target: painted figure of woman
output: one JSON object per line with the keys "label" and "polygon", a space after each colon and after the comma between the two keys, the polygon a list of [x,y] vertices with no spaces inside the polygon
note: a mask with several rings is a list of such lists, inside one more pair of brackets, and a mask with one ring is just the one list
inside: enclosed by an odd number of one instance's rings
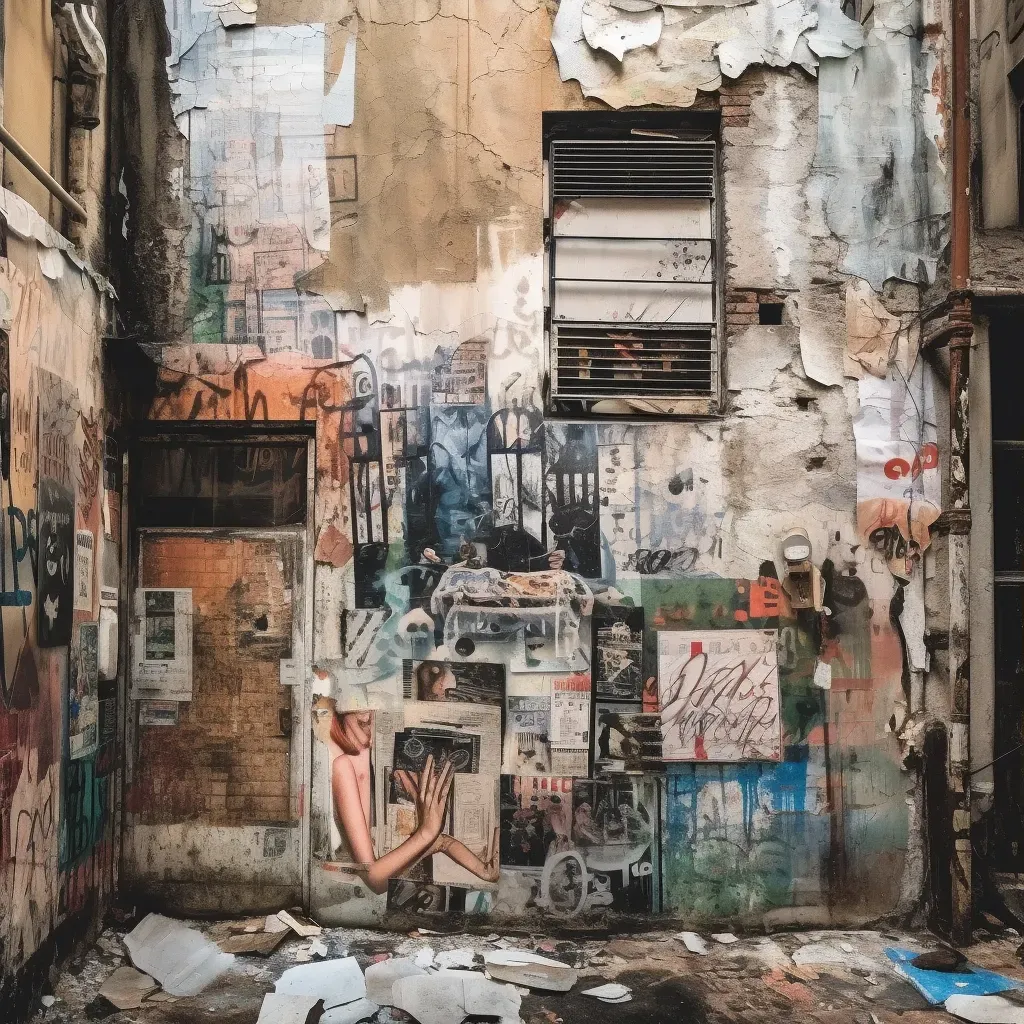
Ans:
{"label": "painted figure of woman", "polygon": [[386,893],[389,878],[398,877],[426,857],[442,852],[483,881],[493,882],[498,880],[498,829],[482,860],[461,842],[442,831],[453,782],[454,766],[449,762],[436,765],[429,755],[421,772],[395,771],[395,779],[415,805],[416,829],[399,846],[380,857],[375,857],[371,835],[373,774],[370,756],[373,732],[373,713],[369,711],[337,713],[333,699],[321,697],[313,705],[313,728],[318,738],[327,745],[329,753],[332,802],[335,821],[345,838],[367,886],[375,893]]}

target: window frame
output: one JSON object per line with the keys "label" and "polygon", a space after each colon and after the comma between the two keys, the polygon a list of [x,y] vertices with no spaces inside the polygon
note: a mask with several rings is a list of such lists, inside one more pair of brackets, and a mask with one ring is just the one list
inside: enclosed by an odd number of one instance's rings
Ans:
{"label": "window frame", "polygon": [[[724,220],[722,194],[721,120],[719,111],[684,111],[646,110],[638,111],[545,111],[542,115],[543,200],[544,402],[545,415],[554,420],[627,421],[716,418],[723,414],[725,354],[724,280],[723,267]],[[712,285],[713,316],[712,325],[712,389],[706,394],[692,394],[643,399],[643,408],[628,408],[630,398],[609,396],[627,406],[624,410],[592,407],[607,404],[602,400],[573,399],[554,395],[553,275],[554,271],[553,188],[550,145],[555,141],[625,139],[635,137],[635,132],[702,134],[715,144],[714,171],[714,194],[711,201]]]}

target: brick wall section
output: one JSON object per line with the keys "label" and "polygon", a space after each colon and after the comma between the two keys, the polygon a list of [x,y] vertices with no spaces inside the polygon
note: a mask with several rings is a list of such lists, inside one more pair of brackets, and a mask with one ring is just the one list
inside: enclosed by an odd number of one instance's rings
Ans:
{"label": "brick wall section", "polygon": [[279,659],[291,655],[292,621],[292,568],[296,563],[295,541],[171,536],[146,539],[143,554],[142,586],[191,587],[193,591],[193,701],[179,704],[179,725],[140,728],[138,768],[130,804],[140,823],[161,824],[190,821],[213,825],[250,825],[292,821],[289,794],[290,738],[281,728],[290,721],[291,690],[279,684]]}
{"label": "brick wall section", "polygon": [[759,322],[759,307],[760,303],[784,303],[786,293],[765,289],[726,288],[725,297],[725,317],[727,333]]}
{"label": "brick wall section", "polygon": [[745,127],[749,125],[751,104],[754,97],[763,94],[766,88],[763,71],[748,71],[738,80],[723,79],[719,93],[723,131],[733,127]]}

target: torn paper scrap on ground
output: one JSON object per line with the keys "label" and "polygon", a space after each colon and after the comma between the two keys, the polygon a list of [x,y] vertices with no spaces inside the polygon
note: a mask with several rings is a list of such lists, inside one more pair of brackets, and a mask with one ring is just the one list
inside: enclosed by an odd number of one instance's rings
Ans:
{"label": "torn paper scrap on ground", "polygon": [[992,995],[1012,989],[1024,990],[1024,984],[1001,974],[966,964],[963,970],[954,972],[925,970],[914,967],[911,962],[920,952],[897,947],[888,947],[883,950],[891,962],[896,973],[907,980],[934,1006],[941,1004],[954,995]]}
{"label": "torn paper scrap on ground", "polygon": [[945,1009],[956,1016],[975,1024],[1024,1024],[1024,1006],[1000,995],[952,995],[944,1001]]}
{"label": "torn paper scrap on ground", "polygon": [[515,1024],[519,1021],[520,995],[512,985],[500,985],[472,972],[458,971],[443,971],[438,974],[406,977],[399,980],[393,985],[393,1005],[409,1013],[421,1024],[451,1024],[464,1019],[467,1015],[497,1017],[504,1024]]}
{"label": "torn paper scrap on ground", "polygon": [[689,952],[700,955],[708,955],[708,948],[706,943],[700,935],[694,932],[685,931],[676,934],[675,938],[683,943],[685,947]]}
{"label": "torn paper scrap on ground", "polygon": [[314,996],[323,1000],[325,1010],[366,997],[366,986],[362,972],[353,956],[300,965],[286,970],[276,982],[275,991],[282,994]]}
{"label": "torn paper scrap on ground", "polygon": [[583,990],[582,994],[588,996],[596,998],[607,1003],[624,1003],[632,1000],[631,990],[627,986],[617,983],[608,983],[588,990]]}
{"label": "torn paper scrap on ground", "polygon": [[268,993],[264,998],[256,1024],[316,1024],[323,1018],[323,1001],[311,996],[290,994]]}
{"label": "torn paper scrap on ground", "polygon": [[424,976],[427,972],[411,959],[406,957],[396,957],[367,966],[364,977],[367,998],[381,1005],[393,1005],[392,989],[395,982],[405,977]]}
{"label": "torn paper scrap on ground", "polygon": [[523,986],[551,991],[569,991],[577,980],[576,971],[564,963],[544,957],[529,951],[513,949],[487,951],[484,955],[486,969],[491,976],[500,980]]}
{"label": "torn paper scrap on ground", "polygon": [[117,968],[103,983],[99,990],[99,994],[120,1010],[134,1009],[140,1007],[145,999],[160,988],[152,977],[126,965]]}
{"label": "torn paper scrap on ground", "polygon": [[234,956],[224,952],[200,932],[177,921],[151,912],[123,939],[134,966],[156,979],[166,991],[175,996],[190,996],[198,994],[220,976],[234,961]]}

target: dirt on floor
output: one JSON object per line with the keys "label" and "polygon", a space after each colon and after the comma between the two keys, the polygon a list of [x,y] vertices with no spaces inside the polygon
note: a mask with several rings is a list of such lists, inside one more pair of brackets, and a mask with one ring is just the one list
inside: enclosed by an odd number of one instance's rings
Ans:
{"label": "dirt on floor", "polygon": [[[175,999],[159,991],[136,1009],[119,1011],[98,993],[105,979],[118,967],[130,963],[122,938],[134,922],[109,928],[85,954],[65,967],[34,1019],[34,1024],[66,1024],[102,1020],[112,1024],[206,1024],[256,1024],[263,998],[285,970],[303,962],[354,955],[362,969],[391,956],[412,956],[428,947],[435,956],[447,950],[471,950],[476,954],[472,969],[483,971],[483,953],[498,948],[528,949],[576,968],[579,977],[571,991],[560,994],[521,988],[523,1024],[765,1024],[770,1021],[818,1021],[831,1024],[934,1024],[955,1020],[940,1007],[932,1009],[915,988],[895,972],[883,949],[894,946],[920,951],[937,948],[931,935],[875,931],[819,931],[743,936],[726,944],[704,935],[708,955],[691,953],[673,931],[602,937],[442,934],[426,931],[405,934],[340,928],[324,930],[317,940],[290,935],[269,957],[237,955],[227,973],[199,996]],[[964,952],[973,963],[1024,981],[1024,970],[1016,952],[1022,941],[1014,932],[986,935]],[[336,1008],[323,1017],[323,1024],[392,1024],[415,1021],[401,1010],[371,1007],[357,1012]],[[606,1003],[585,994],[588,988],[614,981],[630,988],[630,1002]],[[229,923],[191,922],[217,941],[231,930]]]}

